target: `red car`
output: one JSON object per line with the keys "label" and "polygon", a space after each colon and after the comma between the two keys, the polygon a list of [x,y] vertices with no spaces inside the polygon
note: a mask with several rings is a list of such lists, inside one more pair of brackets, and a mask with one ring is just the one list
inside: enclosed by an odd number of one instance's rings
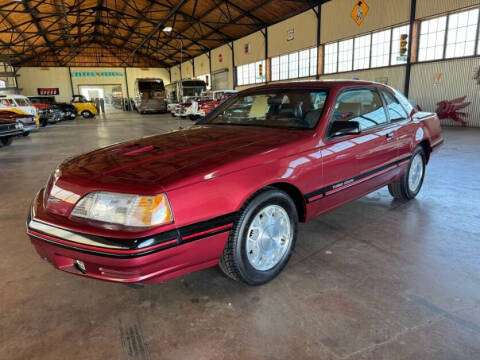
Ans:
{"label": "red car", "polygon": [[387,185],[392,195],[401,200],[412,200],[420,190],[431,153],[443,142],[439,121],[435,114],[416,111],[405,97],[390,87],[375,83],[356,81],[310,82],[270,85],[246,90],[231,98],[191,129],[134,140],[104,148],[67,160],[58,167],[34,199],[27,224],[30,238],[40,256],[61,270],[86,277],[119,282],[158,282],[190,272],[217,265],[230,277],[252,285],[262,284],[274,278],[286,265],[295,245],[299,222],[304,222]]}

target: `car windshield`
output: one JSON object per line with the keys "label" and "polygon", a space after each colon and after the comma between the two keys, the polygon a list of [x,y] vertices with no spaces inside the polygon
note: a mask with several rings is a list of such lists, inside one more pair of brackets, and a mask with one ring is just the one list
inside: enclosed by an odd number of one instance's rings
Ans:
{"label": "car windshield", "polygon": [[327,96],[326,90],[291,90],[276,89],[250,94],[237,96],[232,102],[205,120],[205,124],[229,125],[258,126],[284,128],[313,129],[317,124],[322,113]]}

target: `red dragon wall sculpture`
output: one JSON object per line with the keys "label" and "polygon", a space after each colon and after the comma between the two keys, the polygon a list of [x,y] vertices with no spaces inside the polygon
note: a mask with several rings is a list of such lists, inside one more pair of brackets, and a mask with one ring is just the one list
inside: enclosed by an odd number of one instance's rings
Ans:
{"label": "red dragon wall sculpture", "polygon": [[464,97],[457,98],[449,101],[445,100],[441,101],[437,104],[438,107],[436,111],[438,115],[439,119],[447,119],[449,118],[457,122],[460,122],[463,127],[467,126],[465,119],[469,116],[465,111],[459,111],[469,106],[472,102],[465,102],[467,96],[462,96]]}
{"label": "red dragon wall sculpture", "polygon": [[[462,126],[466,128],[467,124],[464,118],[468,117],[468,114],[459,110],[461,110],[469,106],[472,102],[465,102],[467,95],[462,97],[458,98],[448,101],[449,100],[444,100],[437,103],[437,108],[436,112],[440,120],[441,119],[451,119],[457,122],[461,123]],[[418,111],[423,111],[423,109],[417,104]]]}

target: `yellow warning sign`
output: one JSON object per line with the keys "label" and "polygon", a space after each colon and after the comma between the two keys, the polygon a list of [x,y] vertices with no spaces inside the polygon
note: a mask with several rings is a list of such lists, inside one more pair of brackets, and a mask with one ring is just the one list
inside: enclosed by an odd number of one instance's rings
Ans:
{"label": "yellow warning sign", "polygon": [[369,10],[369,6],[367,5],[365,1],[361,0],[360,1],[356,1],[356,2],[351,13],[351,16],[358,25],[361,25],[365,18]]}

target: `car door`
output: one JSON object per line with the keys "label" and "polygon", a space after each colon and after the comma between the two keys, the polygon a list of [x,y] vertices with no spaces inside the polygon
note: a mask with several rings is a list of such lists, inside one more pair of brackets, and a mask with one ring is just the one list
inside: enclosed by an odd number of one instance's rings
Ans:
{"label": "car door", "polygon": [[[395,142],[395,126],[389,122],[383,101],[377,89],[373,87],[357,87],[341,91],[335,102],[333,113],[326,130],[325,145],[322,150],[323,168],[322,186],[316,192],[306,195],[309,201],[321,200],[313,207],[314,213],[319,214],[360,197],[374,190],[392,178],[392,171],[398,152]],[[360,134],[335,138],[328,130],[335,121],[354,121],[359,123],[360,129]],[[316,197],[308,197],[313,194]]]}
{"label": "car door", "polygon": [[397,166],[396,162],[399,154],[397,133],[399,125],[391,122],[387,114],[386,107],[378,88],[372,87],[358,90],[359,93],[358,100],[360,104],[360,115],[351,120],[360,122],[361,135],[355,141],[358,143],[356,155],[358,170],[358,174],[355,180],[358,185],[360,193],[365,194],[375,190],[380,187],[390,182],[397,173]]}

